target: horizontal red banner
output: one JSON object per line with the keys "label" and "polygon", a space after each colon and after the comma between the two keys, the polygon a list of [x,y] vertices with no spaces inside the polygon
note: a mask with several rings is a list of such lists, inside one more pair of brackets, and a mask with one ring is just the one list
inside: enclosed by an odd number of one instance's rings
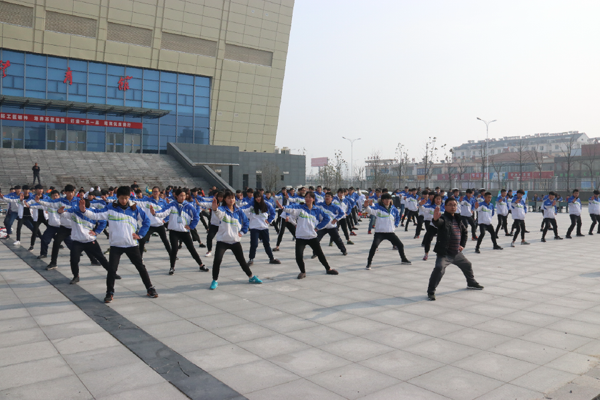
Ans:
{"label": "horizontal red banner", "polygon": [[0,113],[0,120],[23,121],[32,122],[53,123],[77,125],[112,127],[135,129],[143,129],[143,123],[103,120],[84,118],[58,117],[56,116],[43,116],[26,114],[4,113]]}

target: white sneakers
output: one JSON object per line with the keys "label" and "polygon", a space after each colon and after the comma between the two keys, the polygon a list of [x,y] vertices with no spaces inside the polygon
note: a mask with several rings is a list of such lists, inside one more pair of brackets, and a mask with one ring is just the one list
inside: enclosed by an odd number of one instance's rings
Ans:
{"label": "white sneakers", "polygon": [[15,241],[13,244],[13,245],[18,246],[20,246],[21,242],[20,244],[20,241]]}
{"label": "white sneakers", "polygon": [[211,257],[212,256],[212,252],[210,251],[208,251],[205,256],[207,257]]}

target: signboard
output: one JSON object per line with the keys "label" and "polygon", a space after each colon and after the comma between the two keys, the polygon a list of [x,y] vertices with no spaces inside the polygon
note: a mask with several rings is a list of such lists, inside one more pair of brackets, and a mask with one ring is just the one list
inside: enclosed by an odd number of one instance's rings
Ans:
{"label": "signboard", "polygon": [[58,117],[56,116],[43,116],[27,114],[5,113],[0,113],[0,120],[22,121],[31,122],[52,123],[90,126],[113,127],[135,129],[143,129],[143,123],[103,120],[84,118]]}
{"label": "signboard", "polygon": [[[539,172],[523,172],[523,174],[521,178],[522,181],[533,179],[549,179],[554,177],[554,171],[542,171],[541,175],[541,177]],[[508,179],[518,179],[520,174],[518,173],[520,172],[509,172],[508,175]]]}
{"label": "signboard", "polygon": [[311,167],[324,167],[328,165],[328,157],[322,157],[318,158],[311,158]]}

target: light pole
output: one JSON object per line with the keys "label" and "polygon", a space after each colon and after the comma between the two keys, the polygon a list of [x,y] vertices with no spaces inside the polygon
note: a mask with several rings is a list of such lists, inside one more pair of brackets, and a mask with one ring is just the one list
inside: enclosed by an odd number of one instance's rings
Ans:
{"label": "light pole", "polygon": [[490,123],[496,122],[496,120],[488,121],[483,120],[477,116],[477,120],[479,120],[486,124],[486,155],[485,172],[484,170],[485,178],[485,188],[487,191],[489,182],[488,181],[489,160],[488,143],[488,128]]}
{"label": "light pole", "polygon": [[351,139],[345,137],[341,137],[344,139],[350,141],[351,145],[351,164],[350,169],[351,167],[350,175],[351,181],[351,185],[354,186],[354,182],[353,177],[354,179],[353,162],[353,143],[358,140],[361,140],[361,138]]}

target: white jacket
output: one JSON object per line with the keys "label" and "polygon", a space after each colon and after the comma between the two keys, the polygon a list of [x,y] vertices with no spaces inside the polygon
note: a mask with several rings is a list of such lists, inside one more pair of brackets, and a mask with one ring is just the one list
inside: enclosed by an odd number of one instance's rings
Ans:
{"label": "white jacket", "polygon": [[478,224],[490,225],[492,222],[493,216],[495,212],[495,208],[493,204],[492,203],[488,204],[484,203],[486,202],[482,202],[479,204],[478,211]]}
{"label": "white jacket", "polygon": [[[125,248],[138,246],[138,241],[132,238],[135,232],[141,237],[145,236],[150,226],[150,220],[140,206],[134,210],[130,207],[124,210],[120,206],[115,207],[114,203],[109,203],[105,208],[100,210],[94,209],[88,209],[83,213],[88,219],[99,221],[104,220],[108,221],[110,233],[109,240],[110,246]],[[142,225],[138,232],[137,226],[138,218],[142,220]]]}
{"label": "white jacket", "polygon": [[330,216],[319,207],[315,205],[310,209],[304,204],[299,205],[293,205],[285,207],[284,209],[287,214],[296,218],[297,225],[296,226],[296,238],[299,239],[309,240],[317,237],[316,229],[317,230],[325,228],[330,221]]}
{"label": "white jacket", "polygon": [[523,199],[522,198],[519,202],[515,196],[512,203],[511,204],[511,213],[513,220],[524,220],[526,215],[527,210],[527,206],[525,200]]}
{"label": "white jacket", "polygon": [[240,241],[240,233],[245,234],[248,230],[249,222],[244,212],[239,208],[235,206],[233,213],[228,207],[220,206],[217,210],[213,210],[213,212],[221,221],[216,237],[217,242],[222,242],[230,244],[233,244]]}
{"label": "white jacket", "polygon": [[375,217],[376,217],[375,228],[375,233],[393,233],[398,225],[400,221],[400,217],[399,212],[393,204],[388,211],[383,207],[378,204],[373,205],[368,207],[365,210],[366,213]]}

